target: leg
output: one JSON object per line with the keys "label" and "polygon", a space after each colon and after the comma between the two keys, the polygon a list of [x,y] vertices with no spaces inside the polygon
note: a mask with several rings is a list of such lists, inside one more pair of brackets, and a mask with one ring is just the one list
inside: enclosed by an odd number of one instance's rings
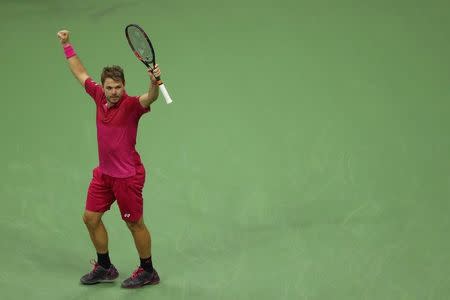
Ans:
{"label": "leg", "polygon": [[88,230],[92,242],[97,252],[97,260],[92,271],[82,276],[80,280],[82,284],[93,284],[101,282],[113,282],[119,275],[117,269],[111,264],[108,251],[108,235],[104,225],[101,219],[105,211],[109,210],[110,206],[114,201],[114,195],[111,188],[110,178],[102,174],[98,167],[93,170],[93,177],[89,186],[87,196],[85,210],[83,217],[83,220]]}
{"label": "leg", "polygon": [[107,232],[103,223],[101,219],[103,214],[103,213],[88,211],[90,210],[85,210],[83,217],[83,220],[89,232],[90,237],[95,248],[98,253],[103,254],[108,252],[108,237]]}
{"label": "leg", "polygon": [[93,170],[93,177],[89,186],[87,196],[85,210],[83,217],[83,220],[86,225],[95,248],[100,255],[108,252],[108,236],[104,225],[101,219],[105,211],[109,210],[111,205],[114,201],[114,195],[110,183],[110,179],[102,174],[98,167]]}
{"label": "leg", "polygon": [[136,288],[141,287],[147,285],[154,285],[159,283],[160,279],[157,271],[153,268],[151,260],[151,239],[150,234],[147,228],[143,222],[142,216],[137,222],[132,222],[126,221],[127,225],[131,232],[133,236],[137,250],[139,254],[141,261],[141,266],[136,270],[133,273],[130,277],[123,281],[121,287],[126,288]]}
{"label": "leg", "polygon": [[80,282],[87,285],[105,282],[112,282],[120,275],[115,267],[115,266],[110,263],[108,251],[108,238],[106,230],[101,219],[103,213],[88,211],[90,210],[86,210],[83,216],[83,220],[89,232],[90,236],[98,255],[98,263],[95,263],[93,270],[81,277]]}
{"label": "leg", "polygon": [[150,233],[143,221],[143,202],[142,191],[145,180],[145,168],[141,165],[136,168],[136,175],[132,177],[122,180],[118,180],[113,188],[122,217],[132,234],[136,248],[140,258],[140,266],[130,277],[123,281],[122,288],[134,288],[141,287],[145,285],[152,285],[160,283],[159,275],[153,267],[151,256],[151,238]]}
{"label": "leg", "polygon": [[143,221],[142,217],[136,222],[126,222],[126,223],[132,234],[135,244],[137,250],[140,258],[147,258],[151,256],[151,235]]}
{"label": "leg", "polygon": [[136,167],[136,172],[135,176],[128,178],[115,181],[113,188],[122,217],[122,218],[126,223],[132,234],[136,248],[139,254],[140,258],[149,258],[151,255],[151,239],[150,234],[143,220],[143,201],[142,192],[145,181],[145,168],[141,165]]}

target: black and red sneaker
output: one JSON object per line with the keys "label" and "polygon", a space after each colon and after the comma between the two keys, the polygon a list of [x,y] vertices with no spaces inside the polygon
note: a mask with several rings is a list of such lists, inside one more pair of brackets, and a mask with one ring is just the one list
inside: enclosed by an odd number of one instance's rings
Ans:
{"label": "black and red sneaker", "polygon": [[101,266],[95,261],[91,261],[92,265],[94,266],[92,271],[88,273],[81,277],[80,282],[85,285],[90,285],[98,283],[114,282],[113,281],[120,275],[114,265],[110,264],[112,265],[107,269]]}
{"label": "black and red sneaker", "polygon": [[123,281],[121,287],[124,288],[137,288],[142,287],[146,285],[155,285],[159,283],[160,281],[159,275],[155,269],[154,268],[152,272],[145,271],[142,267],[137,267],[139,268],[135,270],[130,277]]}

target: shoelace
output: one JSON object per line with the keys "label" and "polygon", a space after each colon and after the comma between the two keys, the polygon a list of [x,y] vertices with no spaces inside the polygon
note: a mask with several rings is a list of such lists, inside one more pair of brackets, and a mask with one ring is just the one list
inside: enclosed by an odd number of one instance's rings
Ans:
{"label": "shoelace", "polygon": [[93,268],[92,272],[95,273],[98,269],[100,266],[95,259],[91,259],[90,262],[92,266],[93,264]]}
{"label": "shoelace", "polygon": [[144,269],[141,267],[139,267],[132,273],[131,278],[134,279],[139,276],[143,271],[144,273]]}

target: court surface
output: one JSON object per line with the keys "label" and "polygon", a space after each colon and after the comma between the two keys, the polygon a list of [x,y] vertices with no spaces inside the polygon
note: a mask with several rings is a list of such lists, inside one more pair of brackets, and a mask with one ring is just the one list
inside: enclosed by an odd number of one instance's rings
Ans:
{"label": "court surface", "polygon": [[[2,106],[1,127],[0,291],[2,299],[287,299],[404,300],[450,299],[450,244],[449,240],[450,158],[450,3],[443,1],[349,1],[287,1],[225,1],[110,1],[2,0],[0,9]],[[71,42],[91,76],[98,81],[102,66],[116,64],[124,66],[127,92],[131,95],[145,94],[149,81],[143,65],[132,55],[123,32],[129,22],[141,25],[153,40],[162,76],[175,103],[166,106],[162,98],[152,105],[152,112],[141,119],[137,147],[149,175],[144,189],[145,220],[153,236],[153,261],[163,280],[159,286],[130,291],[118,286],[140,263],[132,240],[115,204],[104,220],[109,233],[111,259],[122,274],[115,285],[79,286],[79,278],[92,268],[88,261],[96,256],[81,218],[88,184],[97,160],[94,104],[71,75],[55,33],[63,27],[71,31]]]}

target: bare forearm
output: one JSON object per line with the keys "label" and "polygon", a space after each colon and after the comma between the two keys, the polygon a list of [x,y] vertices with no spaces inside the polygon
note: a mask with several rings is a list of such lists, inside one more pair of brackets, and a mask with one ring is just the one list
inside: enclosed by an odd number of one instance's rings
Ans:
{"label": "bare forearm", "polygon": [[69,66],[70,69],[72,73],[80,82],[83,85],[86,78],[88,77],[87,72],[81,61],[77,55],[75,55],[67,59]]}
{"label": "bare forearm", "polygon": [[[157,100],[157,99],[159,95],[159,86],[157,82],[157,78],[161,78],[159,77],[161,73],[158,66],[156,64],[154,70],[150,69],[146,70],[150,76],[150,84],[148,92],[140,97],[139,100],[142,106],[146,108],[150,106],[150,104]],[[155,74],[152,73],[155,72]]]}
{"label": "bare forearm", "polygon": [[145,107],[145,108],[150,106],[153,102],[157,100],[159,93],[159,89],[157,84],[152,82],[150,84],[149,91],[145,94],[141,96],[140,96],[139,100],[142,106]]}
{"label": "bare forearm", "polygon": [[159,91],[158,84],[156,83],[151,82],[149,87],[148,96],[149,100],[150,98],[150,103],[156,101],[159,95]]}
{"label": "bare forearm", "polygon": [[71,71],[81,84],[83,86],[85,81],[89,76],[86,70],[77,55],[73,47],[69,41],[69,31],[64,29],[65,30],[61,30],[57,33],[57,37],[58,37],[62,46]]}

